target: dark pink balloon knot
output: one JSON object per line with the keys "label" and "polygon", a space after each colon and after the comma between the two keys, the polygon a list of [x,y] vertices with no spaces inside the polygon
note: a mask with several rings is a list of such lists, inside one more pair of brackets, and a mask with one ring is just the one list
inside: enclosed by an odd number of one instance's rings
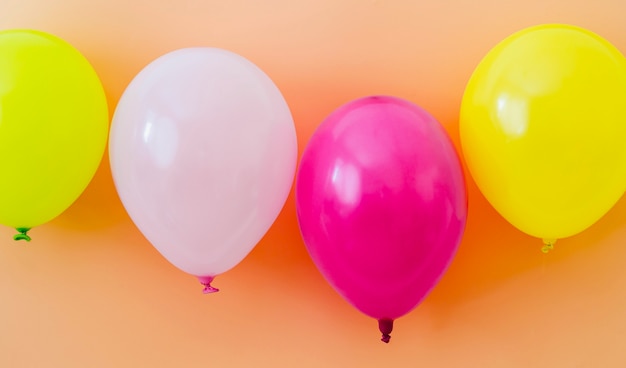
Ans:
{"label": "dark pink balloon knot", "polygon": [[382,319],[378,321],[379,325],[379,329],[382,334],[381,340],[385,343],[389,343],[391,337],[390,334],[392,332],[393,328],[393,320],[389,319]]}

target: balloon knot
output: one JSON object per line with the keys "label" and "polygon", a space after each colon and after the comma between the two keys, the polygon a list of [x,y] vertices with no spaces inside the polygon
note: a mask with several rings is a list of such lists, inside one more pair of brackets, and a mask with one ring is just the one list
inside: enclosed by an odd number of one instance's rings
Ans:
{"label": "balloon knot", "polygon": [[204,294],[214,293],[219,291],[219,289],[212,286],[211,287],[211,283],[215,277],[211,276],[200,276],[198,278],[202,286],[203,285],[204,286],[203,291]]}
{"label": "balloon knot", "polygon": [[543,242],[544,244],[541,250],[545,255],[554,249],[554,245],[556,241],[555,239],[544,239]]}
{"label": "balloon knot", "polygon": [[208,283],[202,283],[203,286],[204,284],[203,293],[206,294],[217,292],[219,291],[219,289],[212,286]]}
{"label": "balloon knot", "polygon": [[13,236],[13,238],[15,241],[24,240],[28,242],[31,241],[31,237],[26,233],[31,229],[29,228],[18,228],[16,229],[19,233]]}
{"label": "balloon knot", "polygon": [[379,325],[379,329],[382,334],[381,341],[385,343],[389,343],[391,338],[390,333],[392,332],[393,328],[393,320],[391,319],[382,319],[378,320]]}

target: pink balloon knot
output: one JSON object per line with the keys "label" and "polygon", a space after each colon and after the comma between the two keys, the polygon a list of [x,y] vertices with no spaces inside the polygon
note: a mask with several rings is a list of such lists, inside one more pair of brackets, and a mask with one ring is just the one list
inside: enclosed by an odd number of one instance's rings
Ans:
{"label": "pink balloon knot", "polygon": [[219,291],[219,289],[212,286],[211,287],[211,283],[214,279],[214,276],[199,276],[198,279],[200,283],[204,286],[203,293],[205,294],[214,293]]}
{"label": "pink balloon knot", "polygon": [[382,336],[381,340],[385,343],[389,343],[391,337],[390,334],[392,332],[393,328],[393,320],[391,319],[381,319],[379,320],[378,321],[379,325],[379,329],[382,334]]}
{"label": "pink balloon knot", "polygon": [[217,292],[219,291],[219,289],[212,286],[208,283],[202,283],[202,285],[204,285],[203,293],[206,294]]}

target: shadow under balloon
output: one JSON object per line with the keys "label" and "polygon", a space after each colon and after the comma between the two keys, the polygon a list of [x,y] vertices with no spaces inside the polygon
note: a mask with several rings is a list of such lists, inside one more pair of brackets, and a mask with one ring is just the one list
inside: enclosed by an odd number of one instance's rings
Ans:
{"label": "shadow under balloon", "polygon": [[[109,158],[109,138],[107,134],[107,143],[102,160],[93,178],[84,191],[70,207],[49,224],[64,230],[80,232],[90,232],[103,230],[130,221],[116,190],[112,175]],[[107,100],[109,116],[108,121],[108,130],[110,130],[112,119],[119,100],[125,89],[134,77],[149,61],[150,56],[117,52],[119,45],[106,38],[98,37],[90,40],[68,28],[60,25],[58,33],[62,36],[66,33],[77,38],[67,38],[90,62],[98,75],[103,86]]]}
{"label": "shadow under balloon", "polygon": [[[279,287],[285,292],[298,292],[304,288],[308,288],[308,292],[320,298],[313,299],[315,303],[325,304],[327,300],[317,300],[326,298],[329,286],[315,266],[309,255],[300,233],[296,211],[295,193],[297,172],[300,163],[300,159],[308,141],[319,125],[338,105],[337,96],[327,96],[320,98],[320,90],[324,84],[318,80],[309,80],[283,78],[279,75],[274,81],[280,89],[291,110],[295,123],[296,133],[298,141],[298,158],[292,188],[280,214],[262,239],[245,259],[236,268],[242,267],[245,272],[262,273],[266,281],[274,284],[270,287]],[[358,93],[354,91],[341,89],[340,93]],[[341,302],[337,296],[336,301]]]}
{"label": "shadow under balloon", "polygon": [[[128,217],[119,198],[113,181],[109,159],[108,142],[107,136],[107,146],[99,166],[92,179],[83,192],[71,206],[59,216],[51,222],[51,225],[65,229],[71,229],[75,231],[95,231],[113,226],[128,219]],[[111,116],[115,106],[112,102],[113,98],[107,96]],[[109,125],[108,129],[110,129],[110,117],[109,120]]]}
{"label": "shadow under balloon", "polygon": [[80,232],[92,232],[111,227],[116,225],[129,219],[117,194],[113,181],[109,164],[108,155],[107,150],[100,166],[92,180],[80,197],[62,214],[51,222],[51,225],[62,229]]}
{"label": "shadow under balloon", "polygon": [[531,237],[516,229],[497,213],[480,192],[469,176],[467,180],[470,203],[467,227],[458,252],[451,265],[438,284],[424,301],[432,307],[431,314],[436,320],[434,324],[444,327],[449,316],[462,305],[483,297],[496,289],[505,286],[521,275],[534,272],[538,275],[545,274],[547,268],[565,262],[583,252],[590,252],[593,247],[612,247],[618,245],[606,240],[626,225],[626,198],[622,198],[606,215],[588,229],[574,236],[556,241],[553,251],[545,254],[541,251],[543,244],[541,239]]}

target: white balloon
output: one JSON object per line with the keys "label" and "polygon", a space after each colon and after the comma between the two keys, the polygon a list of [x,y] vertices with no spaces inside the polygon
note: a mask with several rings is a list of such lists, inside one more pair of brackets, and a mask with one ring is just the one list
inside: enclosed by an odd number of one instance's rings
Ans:
{"label": "white balloon", "polygon": [[205,281],[234,267],[249,253],[272,225],[285,203],[293,182],[297,157],[297,141],[293,120],[287,104],[278,89],[268,76],[251,62],[232,52],[215,48],[189,48],[175,51],[156,59],[136,76],[125,91],[114,114],[110,137],[110,163],[117,191],[128,213],[141,232],[166,259],[185,272],[198,276]]}

